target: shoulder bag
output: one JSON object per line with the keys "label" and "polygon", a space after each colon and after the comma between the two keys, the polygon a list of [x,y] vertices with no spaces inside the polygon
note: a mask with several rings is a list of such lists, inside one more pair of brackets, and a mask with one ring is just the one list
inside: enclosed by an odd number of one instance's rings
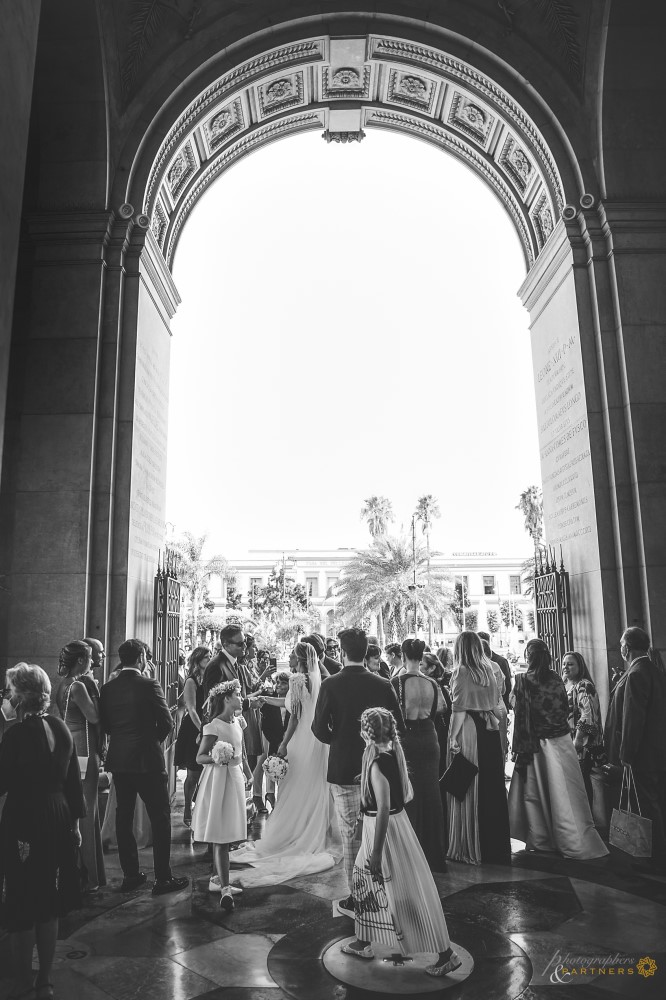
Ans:
{"label": "shoulder bag", "polygon": [[[623,768],[622,784],[620,793],[619,808],[613,809],[610,826],[609,841],[611,845],[636,858],[652,858],[652,821],[641,814],[632,768],[629,765]],[[632,785],[638,813],[632,813],[631,808],[631,791]],[[626,786],[626,808],[623,807],[625,788]]]}

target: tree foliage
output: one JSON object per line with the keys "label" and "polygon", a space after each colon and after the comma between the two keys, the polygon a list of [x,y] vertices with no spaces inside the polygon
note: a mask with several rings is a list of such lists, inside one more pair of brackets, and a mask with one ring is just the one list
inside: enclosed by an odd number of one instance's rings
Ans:
{"label": "tree foliage", "polygon": [[367,524],[371,536],[374,539],[386,534],[388,524],[394,520],[394,516],[391,502],[388,498],[374,495],[365,500],[360,516]]}
{"label": "tree foliage", "polygon": [[417,520],[421,522],[423,533],[428,537],[432,527],[432,523],[434,519],[441,517],[438,501],[432,493],[419,497],[416,508],[414,513]]}
{"label": "tree foliage", "polygon": [[370,616],[378,616],[387,640],[402,640],[406,636],[415,608],[422,621],[427,621],[429,615],[448,615],[453,593],[450,581],[445,571],[439,568],[432,570],[429,583],[426,579],[427,555],[422,545],[416,546],[416,565],[417,589],[412,588],[414,571],[411,540],[402,535],[395,537],[383,535],[376,537],[370,548],[360,552],[345,566],[343,575],[336,588],[336,594],[339,600],[338,611],[349,624],[355,624]]}
{"label": "tree foliage", "polygon": [[497,611],[493,609],[487,610],[487,617],[488,631],[494,634],[499,631],[499,619]]}
{"label": "tree foliage", "polygon": [[200,609],[205,603],[208,596],[208,583],[212,575],[224,576],[229,566],[224,556],[219,554],[209,557],[203,555],[207,534],[197,536],[186,530],[174,546],[181,558],[179,573],[181,585],[187,592],[191,601],[190,616],[192,634],[196,635],[198,628],[198,618]]}
{"label": "tree foliage", "polygon": [[523,617],[521,609],[516,605],[515,601],[505,600],[501,602],[500,611],[501,618],[504,625],[507,629],[514,626],[519,629],[523,629]]}
{"label": "tree foliage", "polygon": [[523,513],[525,528],[532,539],[535,547],[539,547],[542,543],[543,531],[543,499],[541,490],[537,485],[532,485],[522,492],[516,508]]}
{"label": "tree foliage", "polygon": [[226,609],[240,609],[242,606],[242,596],[236,587],[236,578],[233,576],[229,576],[227,582]]}
{"label": "tree foliage", "polygon": [[463,603],[463,589],[461,580],[455,583],[453,595],[450,605],[450,614],[456,627],[460,630],[469,626],[463,625],[463,611],[471,606],[471,602],[468,595],[468,588],[465,588],[464,597],[464,606]]}
{"label": "tree foliage", "polygon": [[294,616],[300,612],[308,609],[308,597],[304,586],[294,583],[290,578],[285,576],[285,568],[272,570],[266,585],[255,590],[254,599],[254,606],[255,614],[262,614],[275,620],[290,616]]}

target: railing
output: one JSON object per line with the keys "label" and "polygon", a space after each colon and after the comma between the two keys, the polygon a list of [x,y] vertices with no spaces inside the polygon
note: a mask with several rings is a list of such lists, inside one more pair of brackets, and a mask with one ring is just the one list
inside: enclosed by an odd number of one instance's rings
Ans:
{"label": "railing", "polygon": [[569,575],[564,566],[561,552],[559,569],[554,551],[550,549],[535,552],[535,567],[534,588],[536,611],[536,630],[538,637],[548,645],[555,669],[560,669],[564,653],[573,648],[572,616],[569,583]]}
{"label": "railing", "polygon": [[165,744],[165,755],[167,763],[167,771],[170,776],[170,793],[175,793],[175,772],[171,764],[175,739],[178,707],[178,663],[180,644],[180,622],[181,588],[179,577],[179,557],[175,551],[167,547],[163,559],[160,557],[154,583],[154,614],[153,659],[157,673],[157,678],[165,693],[167,704],[174,720],[174,727],[171,735]]}

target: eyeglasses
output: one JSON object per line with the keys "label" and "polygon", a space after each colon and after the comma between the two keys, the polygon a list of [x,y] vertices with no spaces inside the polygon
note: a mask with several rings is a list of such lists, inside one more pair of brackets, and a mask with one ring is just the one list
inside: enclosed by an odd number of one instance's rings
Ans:
{"label": "eyeglasses", "polygon": [[246,646],[247,644],[246,640],[244,639],[240,641],[236,640],[230,640],[229,642],[234,645],[241,646]]}

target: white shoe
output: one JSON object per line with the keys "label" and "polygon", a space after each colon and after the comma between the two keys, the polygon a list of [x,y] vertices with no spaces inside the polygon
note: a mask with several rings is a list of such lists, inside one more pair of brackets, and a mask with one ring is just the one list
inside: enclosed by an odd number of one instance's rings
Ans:
{"label": "white shoe", "polygon": [[[219,876],[213,876],[210,878],[208,890],[211,893],[221,893],[221,888],[220,880]],[[243,892],[242,888],[230,885],[229,888],[232,895],[235,896],[241,895]]]}

